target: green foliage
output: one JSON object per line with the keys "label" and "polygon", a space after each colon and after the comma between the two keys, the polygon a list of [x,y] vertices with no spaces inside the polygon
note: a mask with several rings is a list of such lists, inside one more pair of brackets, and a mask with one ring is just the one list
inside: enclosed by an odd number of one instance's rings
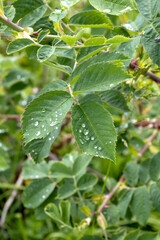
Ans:
{"label": "green foliage", "polygon": [[24,0],[4,1],[0,0],[0,107],[0,187],[1,191],[0,202],[0,225],[2,229],[0,239],[49,240],[100,240],[104,239],[113,240],[159,240],[160,216],[160,155],[159,138],[160,120],[159,116],[160,106],[160,93],[159,89],[160,77],[159,69],[160,65],[160,5],[159,0],[59,0],[54,1],[46,0]]}

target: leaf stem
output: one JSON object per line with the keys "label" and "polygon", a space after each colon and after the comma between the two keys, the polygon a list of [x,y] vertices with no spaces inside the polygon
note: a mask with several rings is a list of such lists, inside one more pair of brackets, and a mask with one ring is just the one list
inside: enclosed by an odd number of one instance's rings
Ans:
{"label": "leaf stem", "polygon": [[106,184],[109,174],[111,166],[111,161],[109,161],[109,162],[106,174],[104,182],[101,193],[101,199],[103,195],[105,190]]}
{"label": "leaf stem", "polygon": [[83,205],[84,203],[84,202],[81,194],[78,187],[77,188],[77,184],[76,177],[73,177],[74,183],[76,190],[81,202],[82,202]]}
{"label": "leaf stem", "polygon": [[25,30],[23,28],[12,22],[6,17],[3,17],[1,14],[0,17],[0,22],[1,22],[9,27],[14,30],[18,32],[22,32]]}

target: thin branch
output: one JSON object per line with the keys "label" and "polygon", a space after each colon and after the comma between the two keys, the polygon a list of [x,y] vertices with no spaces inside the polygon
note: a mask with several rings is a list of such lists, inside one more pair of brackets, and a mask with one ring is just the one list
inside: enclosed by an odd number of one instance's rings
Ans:
{"label": "thin branch", "polygon": [[20,115],[10,115],[0,114],[0,118],[10,119],[14,119],[18,121],[20,121]]}
{"label": "thin branch", "polygon": [[103,202],[100,206],[98,210],[98,213],[101,213],[104,208],[105,208],[107,203],[111,198],[117,190],[121,184],[125,181],[125,177],[123,176],[122,176],[114,188],[105,196],[105,200]]}
{"label": "thin branch", "polygon": [[51,12],[55,12],[54,11],[48,4],[45,0],[43,0],[44,6],[45,4],[49,11],[50,10]]}
{"label": "thin branch", "polygon": [[134,123],[133,123],[135,127],[137,127],[148,128],[146,127],[151,128],[160,129],[160,121],[150,120],[152,121],[143,120],[142,121]]}
{"label": "thin branch", "polygon": [[[148,74],[149,78],[157,83],[160,83],[160,77],[159,77],[153,73],[148,71],[146,73],[147,76]],[[136,60],[132,61],[131,60],[130,67],[133,69],[139,70],[140,68],[137,62],[139,59],[137,58]]]}
{"label": "thin branch", "polygon": [[152,143],[158,132],[158,130],[156,130],[151,136],[145,146],[140,150],[139,155],[141,158],[143,155]]}
{"label": "thin branch", "polygon": [[[14,189],[11,194],[11,195],[5,204],[3,209],[2,212],[0,221],[0,225],[3,229],[3,225],[4,225],[7,214],[14,200],[17,195],[18,191],[17,189]],[[16,185],[17,187],[22,185],[23,181],[22,175],[21,172],[16,182]]]}
{"label": "thin branch", "polygon": [[12,22],[6,17],[4,17],[0,15],[0,22],[1,22],[9,27],[14,30],[19,32],[23,32],[25,30],[17,24],[16,24]]}

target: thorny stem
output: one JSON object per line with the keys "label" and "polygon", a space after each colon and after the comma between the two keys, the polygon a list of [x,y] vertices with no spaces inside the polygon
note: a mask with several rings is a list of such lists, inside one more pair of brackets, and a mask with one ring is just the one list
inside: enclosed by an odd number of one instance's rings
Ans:
{"label": "thorny stem", "polygon": [[9,27],[14,30],[18,32],[22,32],[25,30],[23,28],[12,22],[6,17],[4,17],[0,15],[0,22],[1,22]]}
{"label": "thorny stem", "polygon": [[[157,83],[160,83],[160,77],[159,77],[153,73],[148,71],[147,70],[146,75],[148,75],[150,78],[151,79]],[[139,70],[140,68],[137,62],[139,59],[138,57],[136,60],[132,61],[131,60],[130,67],[134,69]]]}

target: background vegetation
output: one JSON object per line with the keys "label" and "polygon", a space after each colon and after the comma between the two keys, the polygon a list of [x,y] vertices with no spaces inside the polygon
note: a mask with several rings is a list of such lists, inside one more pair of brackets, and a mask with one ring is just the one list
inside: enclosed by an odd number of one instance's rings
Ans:
{"label": "background vegetation", "polygon": [[[160,124],[160,93],[159,89],[160,81],[159,67],[160,63],[160,8],[159,0],[135,0],[110,1],[102,0],[98,1],[90,0],[56,1],[28,0],[6,1],[0,1],[0,133],[0,209],[1,218],[0,223],[1,230],[0,239],[22,240],[51,239],[59,240],[64,239],[99,240],[103,239],[120,240],[154,240],[159,239],[160,217],[160,136],[159,132]],[[102,134],[101,141],[108,137],[108,144],[105,150],[100,148],[98,153],[91,144],[96,137],[91,136],[87,141],[88,129],[81,125],[76,125],[80,118],[76,111],[79,101],[82,106],[89,103],[89,108],[94,120],[101,124],[107,119],[108,135]],[[52,122],[48,119],[47,131],[49,135],[43,136],[36,129],[41,117],[40,110],[44,115],[53,95],[74,98],[72,109],[71,104],[57,110],[61,118],[55,128],[51,131]],[[56,116],[55,107],[59,104],[58,100],[51,105],[50,111]],[[100,108],[104,110],[97,120],[94,115]],[[80,139],[77,131],[84,131],[84,139]],[[101,83],[100,88],[96,88],[97,81]],[[36,119],[33,126],[31,117]],[[106,82],[102,84],[103,75]]]}

